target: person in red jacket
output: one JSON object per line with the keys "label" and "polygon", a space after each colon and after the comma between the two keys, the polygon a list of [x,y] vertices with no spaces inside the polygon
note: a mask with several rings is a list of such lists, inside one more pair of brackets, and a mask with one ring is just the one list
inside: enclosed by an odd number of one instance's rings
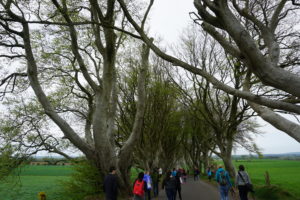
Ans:
{"label": "person in red jacket", "polygon": [[144,200],[145,192],[147,190],[147,186],[144,180],[143,181],[144,175],[143,171],[142,173],[141,171],[138,175],[138,177],[135,181],[133,185],[133,192],[134,198],[132,199],[137,200]]}

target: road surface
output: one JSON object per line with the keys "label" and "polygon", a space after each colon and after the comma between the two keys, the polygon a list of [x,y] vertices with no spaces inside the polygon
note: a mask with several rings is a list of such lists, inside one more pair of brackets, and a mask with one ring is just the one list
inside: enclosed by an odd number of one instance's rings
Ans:
{"label": "road surface", "polygon": [[[192,179],[188,179],[187,183],[181,185],[182,187],[182,200],[220,200],[220,196],[217,188],[216,187],[206,183],[202,181],[195,181]],[[158,200],[167,200],[167,198],[165,194],[165,191],[161,190],[159,195]],[[176,199],[179,200],[178,193],[177,193]]]}

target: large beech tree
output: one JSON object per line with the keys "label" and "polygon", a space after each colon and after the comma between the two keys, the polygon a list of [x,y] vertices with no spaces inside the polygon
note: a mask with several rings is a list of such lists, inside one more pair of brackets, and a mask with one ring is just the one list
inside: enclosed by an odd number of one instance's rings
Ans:
{"label": "large beech tree", "polygon": [[0,11],[1,57],[11,59],[17,71],[4,77],[1,85],[5,86],[1,94],[13,92],[19,84],[14,79],[19,76],[28,77],[29,83],[44,112],[60,130],[63,134],[63,138],[67,139],[87,157],[99,170],[103,177],[108,171],[109,167],[113,165],[117,167],[120,177],[121,187],[123,191],[129,190],[129,172],[131,152],[140,135],[140,131],[142,126],[145,100],[145,77],[148,65],[149,49],[144,45],[141,51],[138,65],[139,73],[136,101],[136,113],[130,135],[118,149],[115,144],[115,120],[117,108],[118,91],[117,87],[118,61],[118,51],[125,51],[122,45],[126,38],[122,30],[126,23],[120,12],[114,0],[96,1],[98,0],[82,1],[53,0],[14,1],[10,0],[6,1],[0,0]]}
{"label": "large beech tree", "polygon": [[[206,161],[210,150],[222,159],[226,168],[233,178],[235,175],[235,168],[232,159],[232,150],[238,141],[237,137],[240,133],[240,127],[253,115],[249,110],[249,106],[246,101],[238,97],[230,95],[219,89],[213,88],[215,87],[203,78],[192,73],[188,73],[185,77],[178,75],[178,85],[185,97],[184,104],[187,104],[191,114],[191,118],[194,118],[195,124],[190,124],[194,127],[191,133],[195,141],[191,141],[192,146],[196,149],[190,149],[189,152],[193,152],[193,150],[197,150],[197,145],[199,150],[198,156],[202,155],[202,161]],[[181,58],[192,64],[201,68],[217,77],[224,83],[231,84],[235,89],[239,89],[243,87],[242,82],[246,75],[245,68],[227,56],[221,48],[204,32],[195,27],[194,29],[189,29],[183,37],[177,54],[181,55]],[[186,86],[180,83],[187,82]]]}

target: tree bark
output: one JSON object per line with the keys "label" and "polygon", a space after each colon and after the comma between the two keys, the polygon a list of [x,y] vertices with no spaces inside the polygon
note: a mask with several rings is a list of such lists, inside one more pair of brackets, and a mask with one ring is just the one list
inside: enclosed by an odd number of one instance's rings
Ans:
{"label": "tree bark", "polygon": [[132,131],[132,132],[126,142],[120,150],[120,152],[118,158],[118,167],[123,177],[124,183],[123,187],[124,187],[126,192],[127,191],[129,195],[131,191],[131,185],[129,177],[130,173],[130,166],[132,165],[131,160],[132,162],[132,155],[131,155],[135,146],[139,140],[140,139],[143,123],[145,108],[146,99],[145,88],[145,82],[146,76],[149,66],[149,57],[150,49],[145,45],[143,45],[141,56],[142,60],[138,81],[138,94],[137,109],[133,126]]}
{"label": "tree bark", "polygon": [[236,173],[235,166],[234,166],[231,154],[231,151],[229,155],[229,153],[226,153],[222,158],[222,159],[224,163],[225,168],[229,173],[230,177],[234,179],[236,175]]}

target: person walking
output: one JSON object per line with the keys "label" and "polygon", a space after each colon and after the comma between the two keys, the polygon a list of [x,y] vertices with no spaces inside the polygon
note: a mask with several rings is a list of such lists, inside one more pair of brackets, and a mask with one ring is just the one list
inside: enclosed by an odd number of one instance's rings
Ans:
{"label": "person walking", "polygon": [[200,172],[198,168],[195,167],[194,172],[194,181],[199,180],[199,176]]}
{"label": "person walking", "polygon": [[148,171],[146,171],[144,175],[143,181],[144,180],[146,184],[145,200],[151,200],[151,195],[152,185],[152,181],[150,176],[150,172]]}
{"label": "person walking", "polygon": [[176,176],[177,172],[175,168],[173,168],[171,176],[172,175],[174,178]]}
{"label": "person walking", "polygon": [[183,173],[182,174],[183,178],[183,182],[186,183],[187,179],[187,174],[185,170],[186,169],[183,169]]}
{"label": "person walking", "polygon": [[133,200],[144,200],[145,192],[147,190],[145,181],[143,179],[144,177],[144,173],[142,172],[141,171],[138,175],[138,176],[133,185],[133,196],[134,194]]}
{"label": "person walking", "polygon": [[163,172],[162,168],[160,168],[158,169],[159,177],[160,178],[161,178],[163,174]]}
{"label": "person walking", "polygon": [[152,174],[153,191],[154,198],[155,197],[157,197],[159,193],[159,185],[160,177],[158,172],[158,168],[155,168]]}
{"label": "person walking", "polygon": [[207,171],[207,175],[210,182],[211,182],[212,175],[212,171],[210,167],[208,167]]}
{"label": "person walking", "polygon": [[181,181],[182,183],[181,178],[181,173],[178,171],[175,177],[176,181],[175,197],[175,200],[176,200],[176,197],[178,191],[179,199],[182,200],[181,191]]}
{"label": "person walking", "polygon": [[112,166],[109,170],[109,174],[105,177],[103,186],[103,190],[105,194],[105,200],[117,200],[118,193],[118,189],[119,187],[117,178],[116,173],[116,168]]}
{"label": "person walking", "polygon": [[221,167],[223,166],[220,166],[216,173],[216,181],[217,181],[219,185],[219,189],[221,197],[221,200],[229,200],[228,195],[229,195],[229,191],[232,186],[228,172]]}
{"label": "person walking", "polygon": [[165,190],[167,197],[168,200],[175,200],[176,186],[176,181],[175,177],[174,177],[171,175],[171,171],[168,171],[162,183],[162,189],[166,189]]}
{"label": "person walking", "polygon": [[236,176],[235,182],[239,192],[240,200],[248,200],[248,196],[249,188],[246,186],[249,184],[251,184],[251,182],[250,178],[248,174],[245,170],[245,168],[242,164],[241,166],[240,164],[238,174]]}

